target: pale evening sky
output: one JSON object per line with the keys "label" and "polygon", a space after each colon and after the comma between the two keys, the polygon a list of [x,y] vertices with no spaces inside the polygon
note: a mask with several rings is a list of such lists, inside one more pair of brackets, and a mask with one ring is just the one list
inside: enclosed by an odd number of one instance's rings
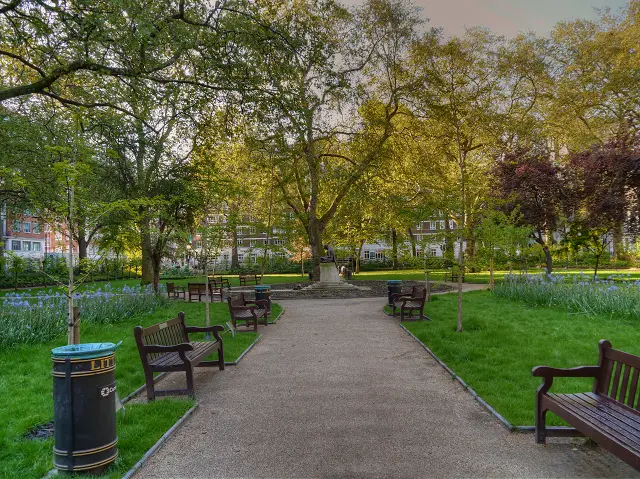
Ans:
{"label": "pale evening sky", "polygon": [[[626,4],[627,0],[414,0],[415,4],[423,9],[423,15],[430,19],[429,27],[443,27],[445,36],[463,34],[465,27],[478,26],[488,27],[495,33],[511,37],[519,33],[531,30],[540,35],[548,33],[557,22],[582,18],[594,19],[598,16],[594,8],[610,7],[613,12],[618,13]],[[362,3],[358,0],[342,0],[343,4],[352,5]]]}

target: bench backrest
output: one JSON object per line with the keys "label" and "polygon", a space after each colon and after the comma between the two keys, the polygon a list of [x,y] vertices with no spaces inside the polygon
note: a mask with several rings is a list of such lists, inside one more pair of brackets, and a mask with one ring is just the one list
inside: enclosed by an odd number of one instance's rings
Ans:
{"label": "bench backrest", "polygon": [[[162,323],[159,323],[146,328],[136,327],[134,333],[139,348],[142,352],[141,346],[150,345],[161,345],[166,346],[179,344],[189,342],[189,338],[185,328],[185,314],[181,311],[177,317]],[[151,361],[162,353],[149,353]]]}
{"label": "bench backrest", "polygon": [[206,294],[206,287],[205,283],[188,283],[188,290],[190,294],[192,293],[197,294],[199,293]]}
{"label": "bench backrest", "polygon": [[175,291],[175,286],[173,282],[167,282],[166,285],[167,289],[167,293],[170,294],[174,293]]}
{"label": "bench backrest", "polygon": [[244,293],[240,293],[232,296],[230,294],[227,298],[228,306],[229,304],[230,313],[233,314],[234,309],[244,308],[246,304]]}
{"label": "bench backrest", "polygon": [[614,400],[640,411],[640,389],[639,385],[640,367],[640,356],[636,356],[619,350],[613,349],[609,341],[603,340],[600,343],[600,357],[598,366],[600,367],[600,374],[594,385],[594,392],[607,396]]}

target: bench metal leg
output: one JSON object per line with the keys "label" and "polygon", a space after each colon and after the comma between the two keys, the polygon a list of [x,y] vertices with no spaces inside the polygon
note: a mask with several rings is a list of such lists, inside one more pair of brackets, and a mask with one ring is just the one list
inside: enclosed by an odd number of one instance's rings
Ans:
{"label": "bench metal leg", "polygon": [[218,352],[218,360],[219,370],[224,370],[225,366],[224,356],[223,349],[223,345],[221,342]]}

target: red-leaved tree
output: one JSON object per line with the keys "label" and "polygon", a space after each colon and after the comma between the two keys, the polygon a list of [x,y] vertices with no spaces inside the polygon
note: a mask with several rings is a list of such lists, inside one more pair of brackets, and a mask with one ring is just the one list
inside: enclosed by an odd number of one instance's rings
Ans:
{"label": "red-leaved tree", "polygon": [[520,214],[520,222],[522,226],[528,226],[532,228],[532,239],[541,246],[545,255],[547,272],[552,273],[553,264],[549,246],[551,242],[552,234],[557,225],[562,207],[565,203],[566,193],[560,168],[552,161],[549,153],[544,151],[526,150],[520,150],[508,154],[496,164],[494,174],[496,181],[496,192],[505,202],[505,209],[511,212],[517,209]]}

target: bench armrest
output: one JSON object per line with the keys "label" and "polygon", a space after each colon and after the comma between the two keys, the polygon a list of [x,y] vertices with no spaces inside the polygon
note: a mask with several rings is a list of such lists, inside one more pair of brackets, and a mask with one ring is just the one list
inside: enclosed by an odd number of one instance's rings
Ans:
{"label": "bench armrest", "polygon": [[257,306],[261,306],[266,309],[268,307],[269,301],[267,300],[253,300],[251,301],[246,303],[245,306],[253,306],[253,305]]}
{"label": "bench armrest", "polygon": [[391,298],[393,302],[400,300],[407,300],[411,299],[411,295],[406,293],[394,293]]}
{"label": "bench armrest", "polygon": [[560,377],[597,377],[600,372],[600,366],[584,366],[572,368],[556,368],[544,366],[537,366],[532,369],[532,375],[536,377],[543,377],[547,378]]}
{"label": "bench armrest", "polygon": [[179,352],[193,351],[193,346],[189,343],[182,343],[174,345],[145,345],[144,347],[145,353],[156,353]]}

